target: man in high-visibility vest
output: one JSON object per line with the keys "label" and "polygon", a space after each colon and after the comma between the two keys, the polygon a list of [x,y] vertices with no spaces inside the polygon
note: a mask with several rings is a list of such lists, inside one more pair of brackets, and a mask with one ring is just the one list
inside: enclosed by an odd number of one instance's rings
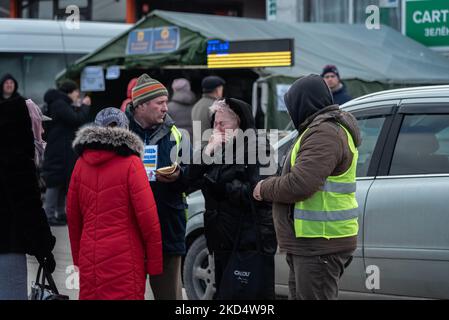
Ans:
{"label": "man in high-visibility vest", "polygon": [[[183,151],[190,153],[190,144],[176,127],[174,122],[168,114],[168,91],[163,84],[144,73],[138,79],[136,85],[132,90],[132,103],[128,115],[130,122],[130,130],[136,133],[143,140],[145,147],[144,163],[156,203],[161,227],[163,254],[163,275],[150,276],[150,282],[153,293],[156,300],[182,300],[181,281],[181,262],[186,250],[185,242],[186,214],[187,207],[184,194],[183,193],[188,185],[184,182],[186,166],[180,161]],[[169,170],[165,175],[155,170],[164,167],[173,166],[177,164],[176,170]]]}
{"label": "man in high-visibility vest", "polygon": [[284,96],[286,106],[299,135],[284,162],[281,176],[268,178],[257,185],[254,190],[254,197],[258,200],[273,201],[273,215],[278,241],[281,251],[286,253],[286,258],[290,268],[289,281],[289,299],[337,299],[339,279],[350,262],[357,243],[359,208],[355,197],[356,185],[356,169],[358,154],[357,148],[361,142],[360,134],[356,120],[351,114],[340,110],[338,106],[333,104],[332,94],[323,79],[317,75],[311,75],[298,79]]}

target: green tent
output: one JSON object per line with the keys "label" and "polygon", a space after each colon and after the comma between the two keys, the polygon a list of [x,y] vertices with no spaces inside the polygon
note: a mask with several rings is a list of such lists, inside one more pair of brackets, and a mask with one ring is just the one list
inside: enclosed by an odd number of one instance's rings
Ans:
{"label": "green tent", "polygon": [[[277,98],[278,86],[291,83],[300,76],[312,73],[319,73],[325,64],[335,64],[339,68],[341,76],[353,97],[381,90],[392,88],[421,85],[441,84],[449,82],[449,59],[404,36],[392,28],[382,25],[380,30],[370,30],[361,24],[287,23],[254,19],[162,11],[155,10],[143,19],[137,22],[134,27],[111,41],[91,54],[85,56],[69,67],[58,79],[67,78],[78,79],[85,66],[99,65],[105,67],[113,65],[121,65],[123,70],[176,69],[200,70],[207,71],[206,48],[208,38],[232,41],[266,39],[293,38],[295,48],[294,67],[250,69],[256,76],[258,85],[264,83],[269,93],[262,108],[265,114],[265,127],[270,128],[282,128],[288,120],[288,116],[281,105],[283,100]],[[126,50],[129,33],[136,29],[156,28],[165,26],[178,26],[180,33],[180,42],[176,51],[162,54],[126,55]],[[235,74],[246,72],[241,69],[232,70]]]}

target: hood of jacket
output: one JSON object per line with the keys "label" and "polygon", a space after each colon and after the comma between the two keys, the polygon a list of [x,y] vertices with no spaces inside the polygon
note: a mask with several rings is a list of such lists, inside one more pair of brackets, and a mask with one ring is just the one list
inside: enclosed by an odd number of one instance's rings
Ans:
{"label": "hood of jacket", "polygon": [[244,131],[248,129],[254,129],[256,128],[255,124],[255,120],[252,114],[252,107],[247,103],[241,100],[233,98],[228,98],[227,97],[226,102],[235,113],[239,116],[240,120],[240,128]]}
{"label": "hood of jacket", "polygon": [[75,152],[90,164],[96,166],[106,162],[113,158],[117,155],[125,157],[132,155],[136,155],[143,159],[144,149],[143,143],[137,135],[127,129],[116,127],[103,127],[90,125],[82,128],[77,132],[73,145]]}
{"label": "hood of jacket", "polygon": [[44,100],[47,105],[50,105],[56,101],[61,100],[65,101],[66,102],[71,105],[73,103],[69,96],[68,95],[59,90],[55,89],[48,89],[44,95]]}
{"label": "hood of jacket", "polygon": [[171,101],[176,102],[187,107],[191,107],[195,102],[196,98],[194,93],[193,92],[188,90],[183,90],[185,91],[175,91],[173,94]]}
{"label": "hood of jacket", "polygon": [[333,104],[333,97],[331,92],[324,80],[318,75],[311,74],[307,76],[302,77],[295,81],[285,95],[284,99],[287,109],[296,129],[299,129],[303,122],[312,115]]}
{"label": "hood of jacket", "polygon": [[[239,128],[243,131],[250,129],[256,129],[255,120],[252,114],[252,107],[247,103],[241,100],[233,98],[225,98],[225,103],[237,114],[240,119],[240,124]],[[215,112],[211,118],[211,124],[213,129],[215,118]]]}
{"label": "hood of jacket", "polygon": [[339,109],[338,105],[333,105],[319,111],[318,113],[314,115],[309,117],[301,126],[303,128],[307,127],[311,128],[320,124],[326,121],[332,121],[337,122],[342,125],[348,130],[352,137],[357,148],[361,145],[362,140],[360,132],[356,118],[350,113]]}
{"label": "hood of jacket", "polygon": [[6,80],[11,80],[14,82],[15,86],[14,92],[12,94],[10,98],[12,98],[18,96],[18,83],[16,79],[10,74],[8,73],[1,78],[0,83],[0,100],[3,100],[3,86]]}

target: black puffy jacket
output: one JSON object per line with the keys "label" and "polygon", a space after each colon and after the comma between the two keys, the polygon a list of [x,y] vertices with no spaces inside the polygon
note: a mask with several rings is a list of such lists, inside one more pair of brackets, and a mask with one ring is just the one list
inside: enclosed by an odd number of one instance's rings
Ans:
{"label": "black puffy jacket", "polygon": [[[191,165],[189,169],[192,188],[200,188],[205,198],[206,211],[204,217],[205,233],[208,247],[210,251],[225,251],[232,250],[240,222],[242,222],[239,250],[256,249],[258,241],[265,253],[275,254],[277,248],[277,244],[272,217],[271,204],[254,200],[252,194],[255,186],[263,178],[260,174],[261,163],[248,164],[248,145],[255,144],[255,141],[245,140],[243,146],[238,146],[236,142],[232,164],[212,164]],[[251,112],[251,107],[243,101],[230,98],[227,102],[240,119],[240,128],[244,131],[248,129],[255,130],[255,122]],[[258,239],[257,231],[259,231],[260,239]]]}
{"label": "black puffy jacket", "polygon": [[0,153],[0,253],[25,253],[37,256],[47,256],[52,250],[56,240],[52,235],[42,205],[34,160],[34,139],[31,127],[31,121],[24,98],[16,97],[0,103],[0,133],[3,138]]}
{"label": "black puffy jacket", "polygon": [[86,105],[78,108],[72,106],[72,100],[65,94],[58,90],[51,89],[45,94],[44,99],[48,106],[48,110],[47,115],[52,118],[46,129],[47,144],[44,156],[44,161],[42,171],[42,175],[48,187],[68,186],[71,174],[76,161],[76,156],[72,148],[72,143],[75,137],[75,133],[81,125],[85,124],[88,120],[89,114],[89,109]]}

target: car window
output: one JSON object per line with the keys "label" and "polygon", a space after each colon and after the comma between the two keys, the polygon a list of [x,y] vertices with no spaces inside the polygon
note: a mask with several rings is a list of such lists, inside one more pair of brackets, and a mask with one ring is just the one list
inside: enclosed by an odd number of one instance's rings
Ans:
{"label": "car window", "polygon": [[357,165],[357,177],[367,177],[368,170],[375,147],[385,120],[385,116],[380,117],[374,117],[362,119],[357,119],[359,128],[361,133],[362,141],[361,145],[358,148],[359,155]]}
{"label": "car window", "polygon": [[449,115],[445,114],[433,114],[429,115],[405,115],[396,144],[394,152],[389,174],[394,175],[425,174],[449,173]]}

